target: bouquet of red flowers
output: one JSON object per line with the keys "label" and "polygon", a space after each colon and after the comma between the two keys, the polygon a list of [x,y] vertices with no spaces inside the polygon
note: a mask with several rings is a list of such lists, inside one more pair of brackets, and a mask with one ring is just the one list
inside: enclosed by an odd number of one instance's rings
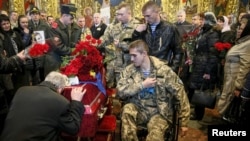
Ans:
{"label": "bouquet of red flowers", "polygon": [[60,69],[61,73],[62,73],[68,76],[76,76],[78,77],[80,81],[96,81],[96,74],[102,70],[103,66],[103,58],[101,54],[97,49],[96,46],[100,44],[102,42],[99,40],[97,40],[92,37],[93,36],[87,35],[85,40],[78,43],[70,56],[66,58],[64,58],[64,61],[63,65]]}
{"label": "bouquet of red flowers", "polygon": [[28,55],[32,58],[41,56],[48,52],[49,48],[49,45],[47,44],[42,44],[36,43],[36,45],[35,43],[33,47],[32,45],[32,47],[28,49]]}
{"label": "bouquet of red flowers", "polygon": [[219,51],[227,50],[231,48],[232,45],[230,43],[216,42],[214,46],[215,46],[215,48]]}

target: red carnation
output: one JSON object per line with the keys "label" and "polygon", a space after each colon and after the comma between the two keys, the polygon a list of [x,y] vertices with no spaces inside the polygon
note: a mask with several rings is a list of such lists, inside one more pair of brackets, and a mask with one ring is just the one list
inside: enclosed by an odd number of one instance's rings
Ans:
{"label": "red carnation", "polygon": [[229,43],[224,43],[224,48],[226,49],[230,49],[232,45]]}
{"label": "red carnation", "polygon": [[101,44],[102,41],[101,40],[97,40],[97,44]]}
{"label": "red carnation", "polygon": [[43,55],[48,52],[49,48],[48,44],[35,44],[34,46],[29,49],[29,56],[32,57],[38,57]]}
{"label": "red carnation", "polygon": [[88,40],[89,40],[93,37],[91,35],[87,35],[86,38]]}
{"label": "red carnation", "polygon": [[66,76],[74,75],[78,76],[79,80],[82,81],[97,81],[95,80],[97,79],[90,75],[90,71],[94,71],[96,73],[100,72],[103,67],[103,63],[102,61],[103,57],[102,56],[95,46],[100,43],[101,43],[100,40],[97,40],[93,38],[89,35],[87,35],[85,40],[78,43],[72,53],[74,59],[70,61],[70,63],[63,68],[59,69],[62,73],[68,75]]}
{"label": "red carnation", "polygon": [[214,45],[215,47],[218,51],[222,51],[226,49],[226,50],[230,49],[232,45],[229,43],[216,42]]}

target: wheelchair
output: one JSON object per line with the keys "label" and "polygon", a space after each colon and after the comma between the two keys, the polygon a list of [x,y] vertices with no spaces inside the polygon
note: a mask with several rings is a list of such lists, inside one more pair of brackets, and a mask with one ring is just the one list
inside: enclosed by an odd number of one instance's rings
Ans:
{"label": "wheelchair", "polygon": [[[180,101],[174,97],[173,98],[173,114],[172,125],[171,123],[169,127],[165,132],[164,141],[178,141],[179,128],[180,120],[179,116],[180,106]],[[137,134],[138,138],[140,141],[144,141],[145,140],[148,133],[147,127],[143,126],[137,126]]]}
{"label": "wheelchair", "polygon": [[[179,114],[180,110],[180,102],[177,98],[173,97],[172,107],[173,111],[172,122],[169,126],[169,128],[165,131],[164,140],[165,141],[178,141],[179,128],[180,122]],[[138,125],[137,128],[137,136],[139,140],[140,141],[145,141],[146,138],[148,133],[148,130],[146,126]],[[123,105],[126,103],[123,101],[121,101],[122,105]],[[121,126],[120,124],[120,128],[121,130]]]}

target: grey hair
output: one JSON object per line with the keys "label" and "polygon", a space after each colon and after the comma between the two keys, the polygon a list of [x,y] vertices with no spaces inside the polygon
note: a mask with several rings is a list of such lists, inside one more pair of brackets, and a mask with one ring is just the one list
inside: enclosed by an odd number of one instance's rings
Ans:
{"label": "grey hair", "polygon": [[186,11],[184,9],[180,9],[177,13],[177,15],[182,15],[186,16]]}
{"label": "grey hair", "polygon": [[54,71],[51,72],[46,76],[45,81],[46,81],[50,82],[56,86],[56,88],[64,88],[65,86],[69,86],[70,84],[69,85],[69,80],[67,76],[58,72]]}

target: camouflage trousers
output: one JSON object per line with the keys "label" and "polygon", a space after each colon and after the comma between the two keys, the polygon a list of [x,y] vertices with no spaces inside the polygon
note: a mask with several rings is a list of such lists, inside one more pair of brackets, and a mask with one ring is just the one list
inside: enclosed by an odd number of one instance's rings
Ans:
{"label": "camouflage trousers", "polygon": [[120,72],[128,65],[130,58],[128,54],[120,54],[116,55],[117,57],[113,60],[109,61],[106,66],[106,84],[108,88],[116,87],[116,84],[120,77]]}
{"label": "camouflage trousers", "polygon": [[115,63],[116,65],[116,60],[112,60],[114,61],[109,62],[106,67],[106,76],[105,74],[106,84],[108,88],[111,88],[116,87],[116,84],[120,77],[120,72],[121,68],[116,66]]}
{"label": "camouflage trousers", "polygon": [[[122,124],[121,131],[122,141],[138,141],[137,132],[137,123],[139,123],[142,121],[138,121],[138,115],[140,111],[139,110],[134,104],[130,103],[129,103],[125,105],[124,105],[121,118]],[[157,114],[153,116],[152,116],[147,123],[148,134],[146,138],[146,141],[163,141],[164,139],[165,131],[169,126],[168,122],[162,116],[158,114]]]}

